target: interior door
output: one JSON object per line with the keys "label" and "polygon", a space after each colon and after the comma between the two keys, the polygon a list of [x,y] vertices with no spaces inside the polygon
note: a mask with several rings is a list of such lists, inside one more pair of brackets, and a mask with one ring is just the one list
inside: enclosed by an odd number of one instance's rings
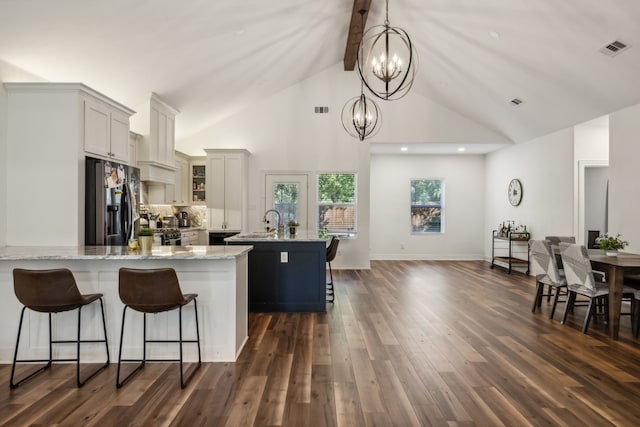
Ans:
{"label": "interior door", "polygon": [[[274,209],[280,212],[283,223],[286,229],[288,221],[295,221],[299,223],[302,230],[308,229],[308,176],[305,174],[284,174],[270,173],[265,175],[265,198],[266,202],[265,211],[269,209]],[[270,226],[274,227],[277,225],[273,224]]]}

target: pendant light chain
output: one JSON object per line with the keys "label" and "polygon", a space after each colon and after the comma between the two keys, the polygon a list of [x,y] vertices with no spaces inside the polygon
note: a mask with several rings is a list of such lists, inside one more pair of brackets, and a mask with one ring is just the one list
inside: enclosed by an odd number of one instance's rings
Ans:
{"label": "pendant light chain", "polygon": [[357,64],[360,78],[371,94],[383,100],[396,100],[405,96],[410,90],[413,84],[416,73],[418,56],[408,34],[401,28],[391,26],[389,19],[389,0],[385,0],[385,17],[384,24],[375,26],[364,31],[364,26]]}
{"label": "pendant light chain", "polygon": [[387,27],[389,27],[389,23],[390,23],[389,19],[389,15],[388,10],[389,10],[388,5],[389,7],[389,2],[390,1],[386,0],[386,17],[384,22],[384,26]]}

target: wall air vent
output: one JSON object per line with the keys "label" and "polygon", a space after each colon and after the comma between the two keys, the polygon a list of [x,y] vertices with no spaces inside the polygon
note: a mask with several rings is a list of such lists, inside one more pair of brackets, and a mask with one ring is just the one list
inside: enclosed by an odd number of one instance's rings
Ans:
{"label": "wall air vent", "polygon": [[523,101],[517,98],[515,98],[510,101],[511,104],[517,106],[523,103]]}
{"label": "wall air vent", "polygon": [[604,47],[600,49],[600,52],[608,56],[612,57],[617,55],[623,51],[629,48],[630,46],[620,41],[617,41],[617,40],[610,43]]}
{"label": "wall air vent", "polygon": [[325,114],[329,112],[329,107],[327,106],[316,106],[314,107],[316,115],[317,114]]}

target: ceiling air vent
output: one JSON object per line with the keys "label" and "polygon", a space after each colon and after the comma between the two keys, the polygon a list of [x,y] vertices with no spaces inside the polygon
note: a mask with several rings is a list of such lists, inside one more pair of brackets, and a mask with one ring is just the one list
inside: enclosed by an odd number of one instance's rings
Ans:
{"label": "ceiling air vent", "polygon": [[329,112],[329,107],[327,106],[316,106],[314,107],[316,115],[317,114],[325,114]]}
{"label": "ceiling air vent", "polygon": [[523,101],[517,98],[515,98],[510,101],[512,105],[513,105],[517,106],[523,103]]}
{"label": "ceiling air vent", "polygon": [[608,56],[615,56],[622,52],[630,47],[626,44],[620,41],[617,41],[617,40],[610,43],[604,47],[600,49],[600,52]]}

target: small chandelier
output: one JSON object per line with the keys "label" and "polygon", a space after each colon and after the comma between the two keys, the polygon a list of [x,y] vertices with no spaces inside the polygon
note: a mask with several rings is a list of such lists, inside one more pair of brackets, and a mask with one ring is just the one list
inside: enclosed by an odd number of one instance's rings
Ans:
{"label": "small chandelier", "polygon": [[[413,83],[417,66],[418,57],[409,35],[402,29],[398,27],[391,27],[388,18],[388,0],[386,0],[386,18],[383,25],[378,25],[370,28],[363,34],[361,46],[367,45],[366,54],[364,56],[364,48],[360,49],[357,62],[359,75],[365,86],[377,97],[384,100],[395,100],[404,97],[409,91]],[[405,65],[402,58],[406,59]]]}
{"label": "small chandelier", "polygon": [[378,106],[373,100],[366,97],[361,85],[361,95],[357,97],[352,98],[347,101],[342,110],[342,123],[345,130],[352,136],[362,141],[367,138],[375,135],[378,131],[382,122],[382,117]]}

